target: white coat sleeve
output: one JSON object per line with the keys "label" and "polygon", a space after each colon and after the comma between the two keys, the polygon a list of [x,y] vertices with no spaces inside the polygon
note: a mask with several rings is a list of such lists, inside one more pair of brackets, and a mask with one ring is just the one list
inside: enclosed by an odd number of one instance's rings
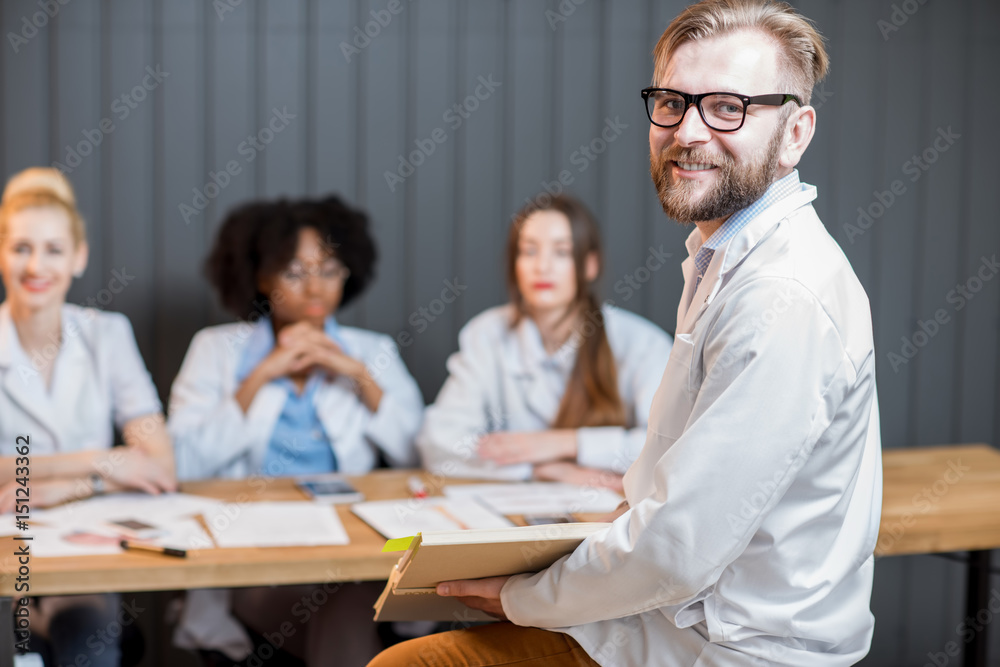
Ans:
{"label": "white coat sleeve", "polygon": [[421,424],[424,408],[423,398],[418,385],[409,372],[394,343],[387,337],[373,358],[364,360],[370,374],[382,390],[383,394],[377,409],[372,415],[365,430],[366,439],[384,453],[390,465],[394,467],[412,467],[418,464],[418,457],[414,445],[414,439]]}
{"label": "white coat sleeve", "polygon": [[[683,423],[670,422],[670,405],[654,405],[647,445],[663,452],[653,469],[654,493],[639,500],[606,531],[587,539],[576,551],[541,573],[513,577],[500,594],[506,614],[515,624],[556,628],[628,616],[663,606],[682,604],[716,583],[724,569],[742,553],[761,524],[787,490],[843,400],[854,372],[835,327],[811,293],[795,282],[770,278],[757,280],[733,294],[707,332],[703,355],[704,373],[699,387],[690,387],[694,407]],[[787,310],[772,318],[760,317],[775,303],[778,290],[790,294]],[[665,377],[688,379],[687,368],[675,369],[678,360],[670,359]],[[750,512],[745,501],[757,494]]]}
{"label": "white coat sleeve", "polygon": [[528,480],[533,472],[531,464],[519,464],[500,466],[477,457],[477,446],[482,437],[497,428],[497,424],[504,419],[499,405],[491,404],[490,394],[497,394],[501,382],[499,357],[501,350],[500,339],[492,337],[486,327],[466,325],[459,334],[459,350],[450,356],[447,363],[449,375],[433,404],[427,408],[423,426],[417,438],[417,444],[425,468],[434,473],[446,476],[509,480]]}
{"label": "white coat sleeve", "polygon": [[617,367],[620,392],[628,410],[632,428],[614,427],[594,427],[577,429],[577,463],[585,467],[609,470],[622,475],[635,460],[645,443],[649,413],[656,390],[661,380],[671,348],[672,340],[668,334],[650,326],[627,342],[626,354]]}
{"label": "white coat sleeve", "polygon": [[105,329],[105,338],[100,344],[111,346],[112,353],[108,355],[110,385],[112,396],[114,422],[120,430],[132,419],[162,412],[162,406],[151,378],[139,351],[130,322],[124,315],[108,313],[101,316]]}
{"label": "white coat sleeve", "polygon": [[216,477],[235,460],[248,454],[257,439],[270,437],[277,415],[268,414],[270,406],[263,398],[266,387],[259,390],[245,415],[235,398],[235,380],[224,362],[229,352],[224,338],[217,331],[203,330],[195,335],[172,387],[169,405],[168,430],[174,442],[178,478],[184,480]]}

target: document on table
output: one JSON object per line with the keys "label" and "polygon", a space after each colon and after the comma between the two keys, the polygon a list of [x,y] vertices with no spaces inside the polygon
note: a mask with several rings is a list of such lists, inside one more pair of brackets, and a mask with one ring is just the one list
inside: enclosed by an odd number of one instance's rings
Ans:
{"label": "document on table", "polygon": [[440,497],[418,499],[414,498],[356,503],[351,511],[388,539],[393,539],[415,535],[420,532],[508,527],[513,525],[509,520],[486,507],[477,503],[462,502]]}
{"label": "document on table", "polygon": [[349,538],[334,507],[306,501],[271,502],[264,501],[220,506],[205,514],[204,518],[218,547],[227,548],[339,545],[348,544]]}
{"label": "document on table", "polygon": [[473,499],[504,515],[546,515],[613,512],[623,499],[621,495],[607,488],[583,486],[554,482],[528,482],[524,483],[494,483],[445,486],[443,491],[447,498],[457,501]]}
{"label": "document on table", "polygon": [[[127,531],[111,523],[96,522],[89,524],[79,524],[72,526],[58,526],[33,523],[22,535],[32,537],[30,543],[31,555],[38,558],[116,554],[123,552],[119,542],[124,539],[135,539]],[[149,531],[150,538],[135,541],[142,543],[185,550],[210,549],[214,547],[212,540],[197,521],[191,517],[157,522],[155,531]]]}
{"label": "document on table", "polygon": [[[138,539],[150,544],[188,550],[214,548],[213,541],[193,516],[222,507],[223,503],[214,499],[180,493],[153,495],[138,493],[115,493],[89,498],[46,509],[33,509],[30,514],[28,530],[17,533],[33,537],[30,542],[32,555],[38,558],[116,554],[121,552],[120,541],[124,539]],[[14,525],[14,520],[2,524]]]}
{"label": "document on table", "polygon": [[102,522],[136,520],[152,524],[209,512],[221,506],[222,502],[215,499],[181,493],[169,493],[154,495],[133,492],[108,494],[73,502],[47,509],[32,509],[30,519],[53,526],[72,526]]}

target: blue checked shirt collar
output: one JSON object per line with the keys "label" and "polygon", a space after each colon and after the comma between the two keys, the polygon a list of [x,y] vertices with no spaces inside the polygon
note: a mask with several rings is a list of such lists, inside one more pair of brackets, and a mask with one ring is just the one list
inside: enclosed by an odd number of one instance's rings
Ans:
{"label": "blue checked shirt collar", "polygon": [[788,196],[800,191],[801,187],[797,170],[793,170],[790,174],[771,184],[762,197],[746,208],[734,214],[719,227],[699,248],[693,260],[699,283],[705,274],[717,249],[724,245],[728,242],[755,217],[774,204]]}

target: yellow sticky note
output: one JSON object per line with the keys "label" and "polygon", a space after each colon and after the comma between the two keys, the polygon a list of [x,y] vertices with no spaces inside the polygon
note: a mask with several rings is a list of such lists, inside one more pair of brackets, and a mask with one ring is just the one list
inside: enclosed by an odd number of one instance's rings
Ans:
{"label": "yellow sticky note", "polygon": [[403,538],[391,539],[386,542],[381,552],[387,552],[406,551],[410,546],[415,536],[409,536]]}

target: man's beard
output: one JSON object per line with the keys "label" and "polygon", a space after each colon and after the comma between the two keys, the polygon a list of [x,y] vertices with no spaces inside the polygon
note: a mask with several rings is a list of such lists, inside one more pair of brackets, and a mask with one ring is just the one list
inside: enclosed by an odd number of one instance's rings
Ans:
{"label": "man's beard", "polygon": [[[665,150],[659,155],[650,155],[651,175],[664,211],[668,216],[683,224],[717,220],[727,217],[749,206],[762,197],[774,179],[777,170],[784,125],[780,125],[763,151],[739,165],[729,152],[714,156],[696,149],[674,146]],[[716,183],[697,201],[692,201],[693,194],[699,185],[696,181],[685,179],[671,180],[671,161],[688,163],[716,165],[719,176]]]}

